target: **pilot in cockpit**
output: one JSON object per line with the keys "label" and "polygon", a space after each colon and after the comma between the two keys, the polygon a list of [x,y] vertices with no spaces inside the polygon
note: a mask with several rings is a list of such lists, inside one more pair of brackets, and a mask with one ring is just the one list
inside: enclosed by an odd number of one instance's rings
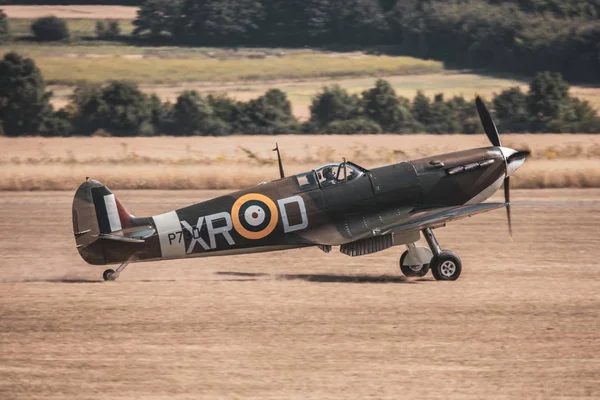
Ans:
{"label": "pilot in cockpit", "polygon": [[325,167],[322,172],[324,180],[322,184],[327,185],[335,184],[336,182],[336,177],[331,167]]}

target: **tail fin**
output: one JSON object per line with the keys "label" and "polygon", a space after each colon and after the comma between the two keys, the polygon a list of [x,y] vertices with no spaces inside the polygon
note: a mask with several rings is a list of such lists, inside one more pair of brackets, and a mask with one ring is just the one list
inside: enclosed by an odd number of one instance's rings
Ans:
{"label": "tail fin", "polygon": [[106,264],[105,251],[101,240],[97,240],[103,235],[109,235],[115,232],[132,227],[132,221],[135,217],[128,213],[111,191],[104,185],[97,181],[88,179],[80,185],[75,194],[72,208],[73,230],[79,252],[83,259],[91,264]]}
{"label": "tail fin", "polygon": [[100,186],[98,187],[92,187],[91,190],[92,197],[95,208],[98,225],[101,234],[109,234],[113,232],[132,227],[131,221],[132,217],[125,209],[112,192],[105,186]]}

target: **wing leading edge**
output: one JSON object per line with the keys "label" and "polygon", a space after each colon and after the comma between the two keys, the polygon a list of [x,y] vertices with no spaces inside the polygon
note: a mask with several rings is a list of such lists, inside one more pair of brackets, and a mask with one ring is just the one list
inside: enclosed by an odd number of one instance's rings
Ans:
{"label": "wing leading edge", "polygon": [[454,207],[436,208],[438,209],[419,212],[412,215],[403,223],[391,227],[386,233],[395,233],[428,228],[434,228],[445,225],[446,223],[451,222],[472,216],[478,214],[506,207],[508,203],[496,203],[483,203]]}

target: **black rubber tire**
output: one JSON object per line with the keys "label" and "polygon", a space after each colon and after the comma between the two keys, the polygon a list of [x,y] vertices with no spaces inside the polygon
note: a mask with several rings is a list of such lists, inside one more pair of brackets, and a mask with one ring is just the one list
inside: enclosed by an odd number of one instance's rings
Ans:
{"label": "black rubber tire", "polygon": [[422,265],[420,270],[416,271],[411,268],[408,266],[404,266],[403,263],[404,260],[408,254],[408,250],[406,250],[402,255],[399,262],[400,268],[403,274],[407,277],[422,277],[426,275],[429,271],[430,267],[430,264],[426,264]]}
{"label": "black rubber tire", "polygon": [[104,281],[112,280],[111,279],[111,275],[115,273],[115,271],[111,269],[108,269],[103,272],[103,277]]}
{"label": "black rubber tire", "polygon": [[[452,251],[447,250],[443,250],[439,256],[434,256],[430,264],[431,271],[435,279],[441,281],[452,281],[456,280],[460,277],[462,270],[462,263],[460,257]],[[452,267],[454,270],[452,273]]]}

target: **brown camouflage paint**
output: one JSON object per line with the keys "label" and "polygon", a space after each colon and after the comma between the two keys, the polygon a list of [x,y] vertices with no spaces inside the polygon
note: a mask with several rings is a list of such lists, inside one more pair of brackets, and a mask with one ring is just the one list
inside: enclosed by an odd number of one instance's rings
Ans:
{"label": "brown camouflage paint", "polygon": [[[384,230],[389,229],[422,212],[463,205],[503,177],[505,172],[505,159],[499,147],[489,147],[439,155],[367,170],[357,178],[322,187],[316,184],[301,188],[295,175],[242,190],[183,208],[158,216],[143,218],[132,217],[127,223],[133,228],[148,226],[156,231],[144,239],[129,242],[103,236],[99,224],[101,217],[94,204],[92,190],[100,190],[110,195],[110,191],[97,181],[87,180],[77,190],[73,204],[73,222],[77,247],[84,260],[91,264],[106,264],[167,258],[195,257],[268,251],[318,245],[339,245],[370,237]],[[452,175],[448,171],[463,166],[470,168]],[[117,218],[114,211],[110,220]],[[121,221],[123,210],[119,209]]]}

